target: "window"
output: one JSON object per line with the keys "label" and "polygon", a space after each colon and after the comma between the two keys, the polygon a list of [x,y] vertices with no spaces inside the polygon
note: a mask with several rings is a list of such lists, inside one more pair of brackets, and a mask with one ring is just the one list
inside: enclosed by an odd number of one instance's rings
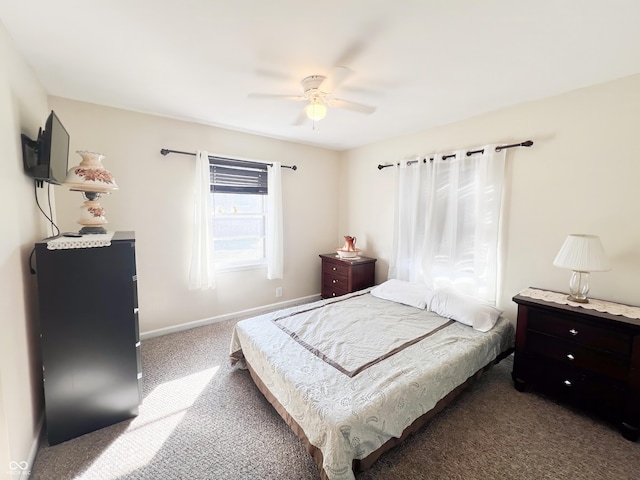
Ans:
{"label": "window", "polygon": [[220,158],[210,156],[210,175],[213,206],[212,210],[213,236],[216,269],[223,269],[262,265],[266,264],[266,231],[267,165],[259,163]]}
{"label": "window", "polygon": [[463,292],[495,304],[497,295],[500,253],[499,249],[500,223],[504,177],[504,149],[499,154],[493,146],[487,146],[471,159],[461,151],[452,156],[434,155],[434,161],[425,162],[401,162],[398,169],[396,192],[396,214],[394,236],[394,248],[389,265],[389,278],[425,283],[433,287],[452,286]]}
{"label": "window", "polygon": [[234,193],[213,193],[213,232],[216,267],[232,267],[264,264],[266,262],[265,251],[266,195]]}

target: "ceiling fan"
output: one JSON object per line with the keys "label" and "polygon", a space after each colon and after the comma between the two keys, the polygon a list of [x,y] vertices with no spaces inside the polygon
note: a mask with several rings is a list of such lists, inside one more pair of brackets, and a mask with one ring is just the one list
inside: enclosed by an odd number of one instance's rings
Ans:
{"label": "ceiling fan", "polygon": [[307,104],[295,123],[297,125],[302,124],[307,117],[314,122],[323,119],[326,115],[328,107],[348,110],[368,115],[374,113],[376,109],[370,106],[333,97],[332,93],[338,86],[349,74],[350,70],[345,67],[337,67],[334,71],[330,78],[322,75],[312,75],[304,78],[301,82],[303,89],[303,95],[284,95],[255,93],[249,94],[249,98],[272,99],[279,99],[297,101],[306,101]]}

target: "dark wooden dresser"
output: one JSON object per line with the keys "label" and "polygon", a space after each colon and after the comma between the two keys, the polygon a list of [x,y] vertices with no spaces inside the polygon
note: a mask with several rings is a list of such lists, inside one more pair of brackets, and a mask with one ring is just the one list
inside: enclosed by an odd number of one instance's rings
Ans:
{"label": "dark wooden dresser", "polygon": [[375,265],[376,259],[367,257],[361,256],[356,259],[339,259],[335,253],[320,254],[322,261],[322,279],[321,294],[322,298],[327,298],[339,296],[373,286],[375,279]]}
{"label": "dark wooden dresser", "polygon": [[54,445],[137,415],[141,396],[141,370],[134,232],[115,232],[110,245],[88,248],[48,249],[46,240],[35,244],[36,258],[46,422],[49,445]]}
{"label": "dark wooden dresser", "polygon": [[640,432],[640,320],[590,309],[562,304],[519,294],[512,299],[518,304],[516,343],[514,366],[512,376],[517,390],[524,391],[530,385],[556,398],[594,411],[619,425],[625,438],[636,442]]}

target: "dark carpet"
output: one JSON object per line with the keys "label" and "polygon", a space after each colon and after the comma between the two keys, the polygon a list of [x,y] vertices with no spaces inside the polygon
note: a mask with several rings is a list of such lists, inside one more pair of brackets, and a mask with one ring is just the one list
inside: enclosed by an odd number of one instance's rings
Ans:
{"label": "dark carpet", "polygon": [[[236,319],[142,341],[144,399],[137,417],[52,447],[45,444],[39,449],[32,469],[31,480],[94,479],[98,480],[141,479],[149,480],[206,479],[319,479],[318,469],[299,441],[255,387],[246,371],[233,370],[227,361],[232,328]],[[626,441],[614,426],[533,392],[521,393],[515,390],[511,380],[512,356],[482,375],[480,380],[416,434],[380,458],[370,470],[357,474],[357,480],[444,479],[476,480],[499,479],[595,479],[635,480],[640,478],[640,444]]]}

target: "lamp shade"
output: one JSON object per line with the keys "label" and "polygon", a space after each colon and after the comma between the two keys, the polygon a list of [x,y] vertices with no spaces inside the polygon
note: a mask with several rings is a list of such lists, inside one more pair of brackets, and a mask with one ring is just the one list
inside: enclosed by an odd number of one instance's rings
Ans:
{"label": "lamp shade", "polygon": [[579,272],[586,272],[605,271],[610,269],[610,265],[599,237],[594,235],[576,234],[572,234],[567,237],[565,241],[553,262],[553,265],[562,268],[570,269]]}
{"label": "lamp shade", "polygon": [[118,187],[113,176],[101,163],[105,156],[99,153],[83,151],[76,151],[82,158],[80,165],[69,170],[66,178],[64,184],[67,188],[78,191],[108,193],[119,188]]}

